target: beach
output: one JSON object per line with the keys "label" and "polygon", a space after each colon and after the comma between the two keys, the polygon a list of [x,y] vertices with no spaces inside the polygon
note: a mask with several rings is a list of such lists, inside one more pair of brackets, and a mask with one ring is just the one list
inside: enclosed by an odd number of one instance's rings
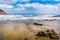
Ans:
{"label": "beach", "polygon": [[[37,40],[35,38],[36,36],[34,35],[40,31],[43,31],[50,30],[54,29],[57,34],[59,35],[60,31],[59,32],[60,26],[59,28],[60,24],[59,26],[60,20],[60,19],[41,19],[37,20],[31,19],[28,19],[24,20],[2,20],[4,21],[0,20],[0,40],[25,40],[27,38],[29,40]],[[48,38],[46,37],[46,40],[50,38]],[[40,36],[40,38],[41,38],[41,37]]]}

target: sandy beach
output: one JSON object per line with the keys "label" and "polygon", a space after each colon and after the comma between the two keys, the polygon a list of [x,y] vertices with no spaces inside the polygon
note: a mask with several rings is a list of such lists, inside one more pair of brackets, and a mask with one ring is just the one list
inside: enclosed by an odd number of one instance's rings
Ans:
{"label": "sandy beach", "polygon": [[[0,20],[0,40],[25,40],[23,39],[28,38],[28,40],[35,40],[35,36],[34,35],[40,31],[44,31],[53,29],[59,34],[60,33],[59,29],[60,29],[59,25],[60,27],[59,23],[60,25],[60,19],[49,19],[51,20],[47,19],[43,20],[41,19],[39,20],[30,19],[26,20],[3,20],[5,21]],[[43,25],[36,25],[33,23],[41,24]],[[48,37],[47,39],[49,39]]]}

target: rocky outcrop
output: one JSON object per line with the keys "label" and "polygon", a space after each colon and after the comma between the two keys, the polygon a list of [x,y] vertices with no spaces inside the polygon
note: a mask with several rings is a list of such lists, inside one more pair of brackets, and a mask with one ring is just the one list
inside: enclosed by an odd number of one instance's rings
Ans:
{"label": "rocky outcrop", "polygon": [[54,39],[59,40],[59,37],[57,33],[52,29],[52,30],[41,31],[36,34],[38,40],[39,38],[39,36],[45,38],[43,37],[50,38],[50,40],[53,40],[51,39],[56,40]]}
{"label": "rocky outcrop", "polygon": [[6,13],[2,10],[0,8],[0,15],[6,15]]}

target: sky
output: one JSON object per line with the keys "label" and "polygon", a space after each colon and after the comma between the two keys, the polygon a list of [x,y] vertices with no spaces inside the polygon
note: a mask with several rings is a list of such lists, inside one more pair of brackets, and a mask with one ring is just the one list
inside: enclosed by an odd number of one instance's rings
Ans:
{"label": "sky", "polygon": [[23,15],[27,15],[25,14],[30,15],[60,15],[60,0],[0,0],[0,9],[4,10],[8,15],[21,15],[22,14]]}

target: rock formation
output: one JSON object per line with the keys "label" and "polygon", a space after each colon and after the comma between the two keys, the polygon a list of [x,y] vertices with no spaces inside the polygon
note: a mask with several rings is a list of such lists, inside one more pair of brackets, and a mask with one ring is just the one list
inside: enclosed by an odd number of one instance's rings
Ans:
{"label": "rock formation", "polygon": [[2,10],[0,8],[0,15],[6,15],[6,13]]}

